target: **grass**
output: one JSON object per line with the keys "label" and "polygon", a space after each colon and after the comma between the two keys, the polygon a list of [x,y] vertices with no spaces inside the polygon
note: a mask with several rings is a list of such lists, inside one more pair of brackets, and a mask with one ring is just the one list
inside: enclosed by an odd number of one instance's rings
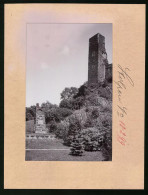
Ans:
{"label": "grass", "polygon": [[[62,144],[62,140],[58,139],[52,140],[46,139],[48,140],[43,139],[43,140],[36,139],[38,140],[28,140],[30,139],[26,140],[26,149],[52,149],[50,150],[26,150],[26,161],[101,161],[104,159],[101,151],[93,152],[84,152],[84,155],[82,156],[75,156],[69,155],[70,151],[70,147],[65,146]],[[51,150],[53,149],[69,149],[67,150]]]}
{"label": "grass", "polygon": [[57,150],[51,151],[53,150],[47,151],[48,150],[44,151],[37,150],[39,151],[26,151],[26,160],[29,161],[102,161],[104,159],[101,152],[100,151],[96,152],[85,152],[83,156],[75,156],[69,155],[70,150],[63,150],[61,151]]}
{"label": "grass", "polygon": [[35,140],[31,139],[33,140],[28,139],[27,141],[26,139],[26,149],[61,149],[68,148],[68,147],[63,145],[62,142],[62,140],[58,139],[52,140],[48,139],[44,139],[40,140],[40,139]]}

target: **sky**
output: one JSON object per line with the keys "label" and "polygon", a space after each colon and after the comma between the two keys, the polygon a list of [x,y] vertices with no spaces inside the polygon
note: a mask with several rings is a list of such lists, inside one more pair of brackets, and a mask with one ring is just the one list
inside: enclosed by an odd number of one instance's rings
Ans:
{"label": "sky", "polygon": [[88,80],[88,60],[89,38],[98,33],[102,34],[105,38],[105,45],[108,57],[109,63],[112,63],[112,24],[101,24],[97,23],[89,24],[51,24],[45,23],[47,24],[27,24],[27,45],[26,84],[26,106],[36,105],[36,103],[42,104],[44,102],[48,101],[53,104],[59,104],[60,100],[60,94],[64,89],[66,87],[79,87]]}

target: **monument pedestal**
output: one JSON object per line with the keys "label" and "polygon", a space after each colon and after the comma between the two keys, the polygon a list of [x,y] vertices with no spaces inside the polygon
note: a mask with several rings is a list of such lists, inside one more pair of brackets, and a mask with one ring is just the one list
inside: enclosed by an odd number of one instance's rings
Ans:
{"label": "monument pedestal", "polygon": [[47,130],[45,120],[45,115],[43,111],[39,108],[39,104],[37,104],[36,107],[36,116],[35,129],[35,133],[38,134],[47,134]]}

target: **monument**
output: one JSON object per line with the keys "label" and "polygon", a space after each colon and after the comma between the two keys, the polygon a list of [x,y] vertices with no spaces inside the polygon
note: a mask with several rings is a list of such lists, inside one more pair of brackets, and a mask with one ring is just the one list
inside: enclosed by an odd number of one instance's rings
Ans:
{"label": "monument", "polygon": [[109,73],[110,75],[111,65],[109,66],[107,58],[107,55],[105,47],[105,37],[102,35],[98,33],[97,34],[90,38],[89,41],[89,49],[88,66],[88,84],[90,85],[94,83],[98,83],[102,82],[107,78]]}
{"label": "monument", "polygon": [[36,105],[36,112],[35,127],[35,133],[37,133],[42,134],[47,133],[46,130],[45,116],[44,112],[40,109],[38,102]]}

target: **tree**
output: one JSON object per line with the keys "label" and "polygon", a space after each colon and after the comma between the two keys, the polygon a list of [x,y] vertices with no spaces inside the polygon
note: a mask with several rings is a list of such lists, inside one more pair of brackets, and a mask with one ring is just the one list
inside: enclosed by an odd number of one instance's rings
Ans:
{"label": "tree", "polygon": [[41,104],[41,109],[45,112],[46,112],[52,108],[56,108],[59,107],[55,104],[49,103],[51,102],[47,101],[46,102]]}
{"label": "tree", "polygon": [[78,90],[76,87],[69,87],[71,88],[66,88],[62,91],[61,96],[62,101],[63,99],[66,100],[73,97],[73,96],[77,94]]}
{"label": "tree", "polygon": [[48,123],[52,121],[59,122],[68,116],[72,114],[72,111],[69,109],[57,107],[58,108],[52,108],[46,112],[46,122]]}
{"label": "tree", "polygon": [[112,158],[112,129],[110,128],[111,129],[107,129],[106,134],[105,132],[104,138],[102,150],[102,153],[105,159],[103,160],[108,161],[110,161]]}
{"label": "tree", "polygon": [[78,88],[78,92],[75,96],[74,94],[74,98],[77,98],[81,96],[85,96],[87,93],[87,84],[86,83],[84,84]]}
{"label": "tree", "polygon": [[90,127],[92,128],[83,129],[80,133],[81,138],[83,138],[85,149],[84,147],[85,151],[95,151],[100,150],[101,145],[102,147],[102,143],[104,140],[104,132],[101,133],[100,130],[95,127]]}
{"label": "tree", "polygon": [[84,152],[84,148],[83,141],[82,139],[77,137],[77,138],[74,139],[71,145],[70,151],[71,150],[70,154],[73,155],[78,156],[82,156]]}
{"label": "tree", "polygon": [[36,107],[34,106],[30,106],[32,107],[26,107],[26,121],[30,120],[34,120],[36,115]]}
{"label": "tree", "polygon": [[75,118],[75,120],[73,117],[71,120],[70,118],[68,132],[67,131],[67,136],[63,137],[64,143],[65,145],[70,146],[73,141],[77,135],[78,135],[82,128],[81,124],[79,120]]}
{"label": "tree", "polygon": [[26,121],[33,120],[34,120],[34,118],[30,112],[29,112],[27,113],[26,114]]}
{"label": "tree", "polygon": [[63,99],[60,103],[59,107],[63,108],[72,109],[73,109],[73,100],[71,99]]}
{"label": "tree", "polygon": [[50,133],[54,132],[55,133],[57,129],[57,125],[56,122],[52,121],[49,125],[49,132],[52,132]]}
{"label": "tree", "polygon": [[76,110],[80,109],[84,106],[85,100],[84,102],[84,97],[80,96],[78,97],[75,99],[74,98],[73,104],[73,108]]}

